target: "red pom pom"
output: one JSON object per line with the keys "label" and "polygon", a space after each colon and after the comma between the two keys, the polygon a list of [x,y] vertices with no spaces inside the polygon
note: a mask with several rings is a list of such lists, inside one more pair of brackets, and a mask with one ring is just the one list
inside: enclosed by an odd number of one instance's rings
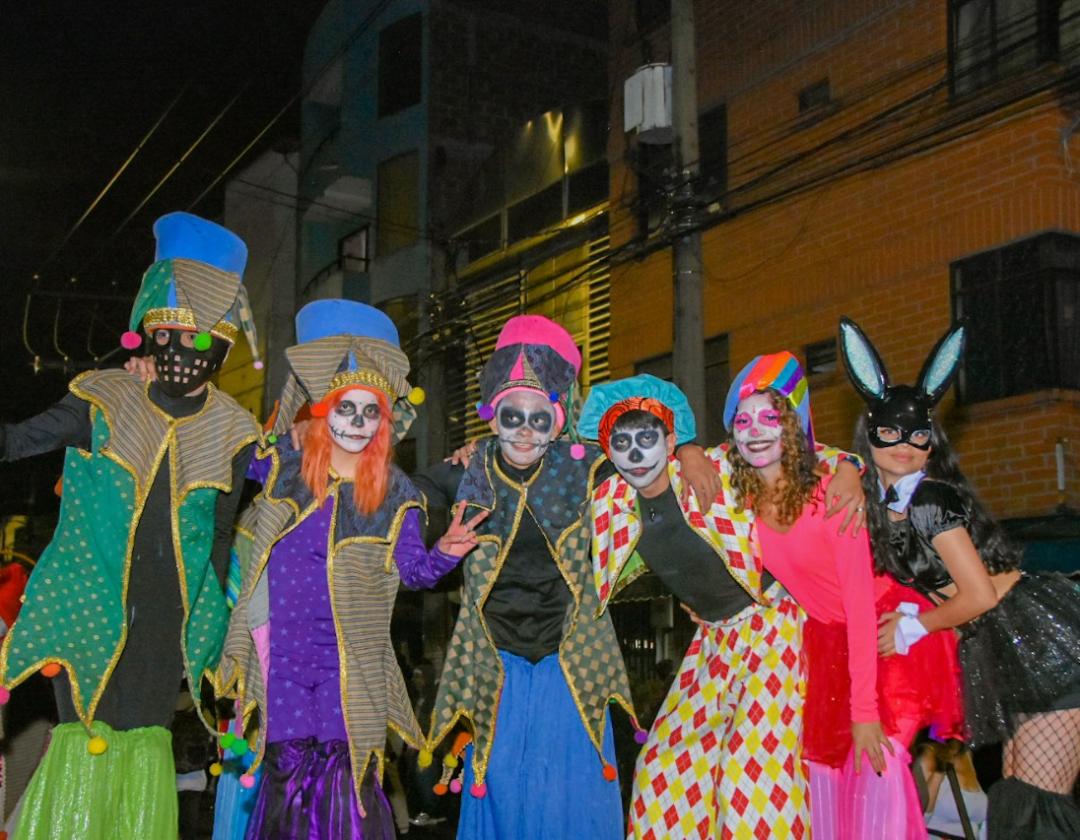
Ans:
{"label": "red pom pom", "polygon": [[447,785],[440,783],[434,784],[433,790],[436,795],[441,796],[445,795],[447,793],[448,789]]}
{"label": "red pom pom", "polygon": [[10,698],[10,691],[6,687],[0,686],[0,705],[5,705],[9,702]]}
{"label": "red pom pom", "polygon": [[329,412],[329,406],[323,402],[319,402],[312,405],[310,409],[310,412],[313,417],[320,418],[325,418]]}
{"label": "red pom pom", "polygon": [[581,461],[580,460],[584,459],[586,453],[585,446],[580,443],[571,444],[570,451],[572,459]]}
{"label": "red pom pom", "polygon": [[53,678],[59,674],[61,670],[61,666],[57,663],[48,663],[40,669],[40,673],[47,678]]}
{"label": "red pom pom", "polygon": [[136,332],[128,330],[123,333],[120,340],[121,345],[124,349],[133,350],[139,347],[142,342],[141,336]]}
{"label": "red pom pom", "polygon": [[612,764],[605,764],[603,768],[603,776],[606,781],[611,782],[615,781],[617,778],[617,770]]}
{"label": "red pom pom", "polygon": [[478,798],[484,798],[487,793],[487,788],[486,783],[473,783],[470,787],[470,792],[473,797]]}
{"label": "red pom pom", "polygon": [[251,789],[255,783],[255,779],[253,775],[247,773],[240,775],[239,782],[242,788]]}
{"label": "red pom pom", "polygon": [[462,787],[462,783],[460,779],[456,778],[450,782],[449,788],[452,793],[456,794],[460,794]]}

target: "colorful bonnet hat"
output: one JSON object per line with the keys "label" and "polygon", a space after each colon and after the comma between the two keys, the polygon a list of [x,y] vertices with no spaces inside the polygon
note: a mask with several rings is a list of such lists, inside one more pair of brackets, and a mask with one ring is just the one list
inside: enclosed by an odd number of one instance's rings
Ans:
{"label": "colorful bonnet hat", "polygon": [[280,434],[287,429],[304,402],[311,402],[313,415],[320,416],[325,413],[323,400],[330,394],[344,387],[358,385],[374,388],[386,394],[391,405],[405,395],[413,405],[423,401],[423,391],[418,388],[411,388],[406,379],[410,366],[407,356],[401,349],[397,330],[392,320],[377,308],[356,301],[337,299],[324,299],[311,302],[302,308],[296,317],[297,344],[287,348],[285,352],[291,371],[284,388],[273,434]]}
{"label": "colorful bonnet hat", "polygon": [[154,262],[144,275],[131,312],[128,331],[121,336],[121,345],[132,351],[143,342],[139,329],[178,328],[196,331],[195,348],[203,351],[210,347],[212,335],[234,344],[242,328],[251,347],[256,369],[264,366],[258,355],[256,334],[247,295],[241,280],[247,259],[247,247],[239,237],[220,225],[185,212],[175,212],[157,219],[153,228],[157,244]]}
{"label": "colorful bonnet hat", "polygon": [[674,384],[648,374],[642,374],[593,386],[584,404],[577,426],[579,435],[583,438],[597,440],[607,455],[611,431],[618,419],[629,411],[640,410],[653,414],[662,421],[670,434],[674,433],[678,444],[686,443],[696,438],[696,424],[694,414],[684,393]]}
{"label": "colorful bonnet hat", "polygon": [[796,357],[787,350],[776,353],[756,357],[744,367],[732,382],[726,398],[724,413],[725,428],[730,432],[739,401],[758,391],[773,389],[784,397],[799,416],[802,429],[812,449],[815,443],[811,413],[809,389],[803,368]]}
{"label": "colorful bonnet hat", "polygon": [[521,315],[509,319],[501,330],[494,351],[483,368],[480,378],[482,402],[477,406],[480,417],[485,420],[493,419],[495,406],[504,396],[517,391],[534,391],[546,395],[554,405],[559,426],[566,424],[571,392],[582,363],[580,351],[570,334],[562,327],[546,317],[535,315]]}

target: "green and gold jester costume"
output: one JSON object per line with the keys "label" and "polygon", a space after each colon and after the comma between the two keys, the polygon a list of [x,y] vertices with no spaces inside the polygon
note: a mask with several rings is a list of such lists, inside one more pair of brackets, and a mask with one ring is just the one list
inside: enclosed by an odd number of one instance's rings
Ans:
{"label": "green and gold jester costume", "polygon": [[[15,837],[143,838],[175,836],[177,805],[169,726],[183,679],[198,702],[204,676],[213,676],[229,618],[224,589],[230,534],[248,461],[260,431],[252,415],[208,382],[196,395],[170,395],[157,381],[146,385],[122,369],[83,373],[70,383],[70,394],[50,410],[23,423],[3,427],[2,454],[10,460],[66,446],[59,526],[27,585],[23,609],[0,650],[0,680],[7,691],[38,670],[54,671],[61,722],[26,794]],[[132,315],[132,324],[169,337],[178,329],[208,332],[211,341],[232,342],[239,331],[226,319],[242,294],[236,253],[247,255],[242,242],[223,228],[187,214],[172,214],[155,225],[160,257],[147,272]],[[178,225],[232,249],[234,272],[176,254],[177,241],[167,241]],[[209,245],[204,241],[196,253],[205,260]]]}

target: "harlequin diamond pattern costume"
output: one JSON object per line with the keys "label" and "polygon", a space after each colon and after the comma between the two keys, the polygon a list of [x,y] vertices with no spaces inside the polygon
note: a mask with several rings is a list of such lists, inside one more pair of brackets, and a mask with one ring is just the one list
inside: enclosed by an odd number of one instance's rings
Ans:
{"label": "harlequin diamond pattern costume", "polygon": [[[228,619],[224,588],[229,552],[228,541],[246,466],[259,429],[250,414],[207,381],[239,333],[235,322],[250,323],[240,278],[248,254],[243,242],[222,227],[182,212],[156,222],[157,260],[146,273],[132,313],[132,327],[146,329],[159,367],[159,381],[146,386],[123,370],[91,371],[71,381],[71,394],[43,415],[3,429],[3,456],[10,460],[67,445],[59,525],[28,584],[24,608],[2,647],[0,675],[6,690],[44,666],[62,667],[56,686],[61,722],[26,794],[16,837],[142,838],[172,836],[177,826],[176,787],[168,728],[183,677],[198,703],[203,675],[215,667]],[[134,332],[125,335],[125,347],[142,343]],[[195,333],[182,344],[179,332]]]}

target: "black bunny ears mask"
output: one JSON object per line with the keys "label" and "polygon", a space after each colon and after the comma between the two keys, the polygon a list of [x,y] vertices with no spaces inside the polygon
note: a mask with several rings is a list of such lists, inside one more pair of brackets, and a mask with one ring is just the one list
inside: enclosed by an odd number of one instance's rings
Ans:
{"label": "black bunny ears mask", "polygon": [[857,391],[868,405],[868,431],[871,443],[878,448],[907,443],[925,451],[930,445],[931,411],[951,385],[957,374],[966,339],[966,329],[962,324],[952,327],[937,343],[927,358],[915,386],[905,385],[890,386],[887,372],[875,348],[857,324],[845,317],[840,320],[840,348],[849,377]]}

